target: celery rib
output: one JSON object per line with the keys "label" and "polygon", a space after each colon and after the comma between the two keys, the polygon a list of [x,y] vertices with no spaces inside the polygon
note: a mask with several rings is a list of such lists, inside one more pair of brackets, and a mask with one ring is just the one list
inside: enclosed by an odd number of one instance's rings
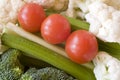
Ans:
{"label": "celery rib", "polygon": [[95,77],[91,69],[89,69],[78,64],[72,62],[68,59],[64,57],[61,55],[60,55],[53,51],[38,44],[34,42],[28,40],[20,36],[6,33],[5,32],[2,36],[2,43],[10,47],[18,49],[24,52],[28,55],[33,56],[35,58],[42,60],[51,64],[52,65],[65,71],[79,80],[95,80]]}
{"label": "celery rib", "polygon": [[70,23],[72,27],[71,27],[73,31],[76,30],[80,29],[89,30],[89,24],[87,22],[78,20],[78,19],[73,18],[69,17],[66,17]]}

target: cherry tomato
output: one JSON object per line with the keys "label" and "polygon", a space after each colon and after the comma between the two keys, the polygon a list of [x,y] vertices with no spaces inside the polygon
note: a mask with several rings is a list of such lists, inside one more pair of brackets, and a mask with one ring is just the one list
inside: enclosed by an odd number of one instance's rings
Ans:
{"label": "cherry tomato", "polygon": [[33,3],[27,3],[29,4],[25,4],[21,9],[18,14],[18,20],[23,29],[24,29],[30,32],[38,32],[41,26],[41,24],[46,17],[45,13],[41,5]]}
{"label": "cherry tomato", "polygon": [[61,15],[59,14],[53,14],[49,16],[43,21],[41,28],[41,34],[44,39],[48,42],[52,44],[58,44],[65,41],[69,35],[71,31],[71,28],[69,23],[67,19]]}
{"label": "cherry tomato", "polygon": [[74,32],[68,37],[68,38],[66,42],[65,50],[68,55],[72,61],[73,61],[80,64],[89,62],[90,61],[95,57],[98,51],[98,44],[95,36],[91,33],[87,31],[83,30],[78,30]]}

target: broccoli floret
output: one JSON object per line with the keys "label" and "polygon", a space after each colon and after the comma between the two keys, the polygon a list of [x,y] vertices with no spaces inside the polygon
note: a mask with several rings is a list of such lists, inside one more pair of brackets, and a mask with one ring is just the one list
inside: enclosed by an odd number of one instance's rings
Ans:
{"label": "broccoli floret", "polygon": [[24,73],[20,79],[21,80],[77,80],[65,73],[65,72],[52,67],[45,67],[47,68],[43,68],[38,70],[36,68],[32,68],[28,69],[28,70],[25,74]]}
{"label": "broccoli floret", "polygon": [[19,50],[14,49],[10,49],[6,51],[5,51],[1,57],[0,60],[0,80],[18,80],[23,72],[23,67],[20,63],[18,59],[18,58],[20,55],[20,54]]}

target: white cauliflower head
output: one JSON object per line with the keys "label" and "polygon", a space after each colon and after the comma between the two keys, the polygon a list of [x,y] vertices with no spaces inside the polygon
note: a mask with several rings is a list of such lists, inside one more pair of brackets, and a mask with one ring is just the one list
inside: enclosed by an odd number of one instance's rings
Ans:
{"label": "white cauliflower head", "polygon": [[[86,12],[87,14],[88,11],[88,5],[89,5],[94,1],[96,0],[69,0],[68,8],[66,12],[66,15],[71,17],[75,17],[78,16],[83,18]],[[76,10],[76,9],[80,9],[81,10]]]}
{"label": "white cauliflower head", "polygon": [[97,80],[119,80],[120,78],[120,61],[113,57],[108,54],[109,53],[103,52],[99,52],[98,54],[93,61],[94,65],[95,65],[94,72],[95,76]]}
{"label": "white cauliflower head", "polygon": [[3,29],[6,23],[7,24],[9,22],[11,22],[16,23],[17,21],[17,15],[20,8],[24,5],[24,1],[22,0],[0,0],[0,54],[6,49],[5,46],[2,45],[1,41],[1,37],[3,30]]}
{"label": "white cauliflower head", "polygon": [[1,24],[5,24],[9,22],[11,22],[15,23],[17,20],[17,14],[18,12],[22,5],[23,7],[24,3],[23,0],[0,0],[0,22]]}
{"label": "white cauliflower head", "polygon": [[[99,1],[111,6],[117,9],[120,10],[120,5],[119,5],[120,4],[120,0],[69,0],[68,8],[66,12],[66,15],[71,17],[76,17],[76,16],[84,18],[85,14],[89,12],[89,9],[88,9],[89,5],[90,5],[96,1]],[[76,8],[79,8],[80,10],[76,10]],[[81,11],[80,11],[81,10]]]}
{"label": "white cauliflower head", "polygon": [[120,34],[120,11],[116,10],[116,9],[101,2],[97,2],[99,1],[95,2],[89,6],[89,13],[85,16],[87,21],[88,22],[90,23],[90,27],[89,31],[93,33],[99,38],[102,40],[110,42],[119,42],[120,44],[120,36],[119,38]]}

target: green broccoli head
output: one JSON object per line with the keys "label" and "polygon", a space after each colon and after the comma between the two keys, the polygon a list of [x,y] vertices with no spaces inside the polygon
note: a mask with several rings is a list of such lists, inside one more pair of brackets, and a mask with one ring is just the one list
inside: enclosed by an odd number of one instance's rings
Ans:
{"label": "green broccoli head", "polygon": [[1,57],[0,60],[0,80],[18,80],[23,72],[23,67],[20,63],[18,59],[18,58],[20,55],[20,54],[19,50],[14,49],[10,49],[6,51],[5,51]]}
{"label": "green broccoli head", "polygon": [[77,80],[65,73],[65,72],[52,67],[47,67],[42,69],[37,70],[36,68],[31,68],[24,74],[22,76],[20,80]]}

